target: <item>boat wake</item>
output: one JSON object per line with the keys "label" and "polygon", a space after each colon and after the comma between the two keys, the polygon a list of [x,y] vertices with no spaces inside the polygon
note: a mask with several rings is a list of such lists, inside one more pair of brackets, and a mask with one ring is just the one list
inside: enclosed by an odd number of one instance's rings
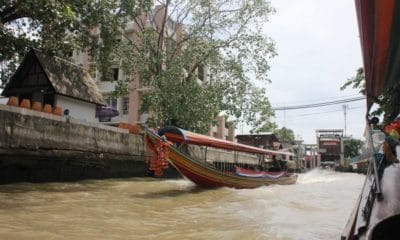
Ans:
{"label": "boat wake", "polygon": [[318,169],[314,169],[304,174],[300,174],[298,179],[297,184],[304,184],[323,183],[327,183],[331,182],[340,181],[354,174],[352,173],[342,173],[336,172],[332,170]]}

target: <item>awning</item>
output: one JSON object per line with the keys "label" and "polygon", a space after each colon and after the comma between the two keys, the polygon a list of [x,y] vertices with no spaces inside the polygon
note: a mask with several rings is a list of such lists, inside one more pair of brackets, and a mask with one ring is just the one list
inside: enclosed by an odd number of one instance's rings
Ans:
{"label": "awning", "polygon": [[112,108],[106,107],[98,107],[96,110],[96,117],[102,118],[107,117],[114,117],[119,116],[119,112],[116,110]]}
{"label": "awning", "polygon": [[384,88],[390,87],[396,81],[400,81],[400,52],[399,48],[400,34],[400,1],[390,0],[355,0],[359,27],[365,74],[367,105],[369,110],[374,100],[378,98]]}
{"label": "awning", "polygon": [[169,126],[161,129],[157,132],[161,136],[165,136],[169,141],[181,143],[184,142],[188,144],[213,147],[221,149],[251,153],[261,154],[268,155],[285,155],[294,156],[293,153],[277,151],[269,150],[255,147],[234,142],[203,135],[184,130],[173,126]]}

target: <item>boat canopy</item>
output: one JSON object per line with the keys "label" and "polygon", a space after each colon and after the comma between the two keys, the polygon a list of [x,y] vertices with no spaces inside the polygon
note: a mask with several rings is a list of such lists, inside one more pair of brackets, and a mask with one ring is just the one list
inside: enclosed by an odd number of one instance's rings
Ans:
{"label": "boat canopy", "polygon": [[216,138],[199,134],[181,129],[177,127],[172,126],[168,126],[157,131],[160,136],[165,136],[168,140],[173,142],[184,143],[203,146],[207,146],[221,149],[251,153],[267,155],[284,155],[295,156],[295,154],[289,152],[285,152],[269,150],[255,147],[234,142]]}
{"label": "boat canopy", "polygon": [[392,0],[355,0],[363,57],[366,85],[367,106],[369,110],[373,103],[379,96],[384,88],[388,88],[400,79],[400,50],[399,46],[400,38],[400,1]]}

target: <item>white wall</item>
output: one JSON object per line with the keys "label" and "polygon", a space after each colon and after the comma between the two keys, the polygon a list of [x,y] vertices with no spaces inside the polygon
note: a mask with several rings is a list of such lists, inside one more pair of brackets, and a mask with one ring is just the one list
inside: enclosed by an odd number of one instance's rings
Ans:
{"label": "white wall", "polygon": [[106,93],[110,93],[114,91],[115,90],[116,82],[105,81],[101,81],[97,83],[97,85],[99,89],[102,94]]}
{"label": "white wall", "polygon": [[[6,97],[4,97],[0,96],[0,104],[6,104],[8,102],[8,98]],[[1,88],[0,91],[2,90]]]}
{"label": "white wall", "polygon": [[56,96],[56,101],[55,105],[58,106],[62,107],[62,111],[66,110],[64,109],[69,109],[69,116],[73,117],[73,118],[90,122],[96,122],[95,114],[96,110],[96,106],[95,104],[63,96],[57,95]]}

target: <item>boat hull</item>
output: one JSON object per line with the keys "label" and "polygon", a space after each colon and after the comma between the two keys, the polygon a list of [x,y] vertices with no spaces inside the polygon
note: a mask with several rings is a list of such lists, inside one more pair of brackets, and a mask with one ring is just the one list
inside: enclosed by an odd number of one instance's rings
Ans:
{"label": "boat hull", "polygon": [[399,236],[400,232],[399,223],[400,225],[400,192],[397,185],[400,181],[400,163],[395,163],[385,168],[381,181],[383,197],[382,199],[375,198],[370,212],[370,216],[367,221],[364,217],[365,212],[364,212],[369,192],[371,191],[372,181],[367,175],[366,181],[360,195],[355,208],[348,222],[345,230],[342,235],[342,239],[350,240],[353,239],[380,239],[378,240],[390,239],[394,236]]}
{"label": "boat hull", "polygon": [[[206,188],[228,187],[237,188],[255,188],[274,184],[287,185],[296,183],[298,176],[297,174],[289,174],[285,176],[277,178],[260,178],[237,176],[230,173],[224,173],[214,168],[207,163],[199,161],[186,154],[181,152],[175,147],[172,145],[169,147],[168,160],[183,176],[199,186]],[[152,142],[161,140],[158,135],[152,134]]]}

